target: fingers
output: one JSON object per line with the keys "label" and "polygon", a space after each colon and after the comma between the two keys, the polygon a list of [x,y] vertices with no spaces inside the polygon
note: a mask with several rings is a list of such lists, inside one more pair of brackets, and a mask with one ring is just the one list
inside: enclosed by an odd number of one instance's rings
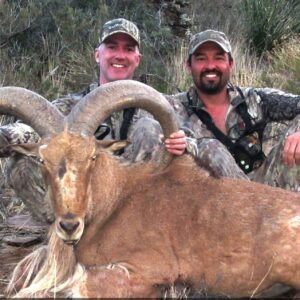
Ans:
{"label": "fingers", "polygon": [[300,165],[300,133],[298,132],[297,132],[287,137],[284,147],[283,152],[283,163],[289,167],[293,167],[295,165]]}
{"label": "fingers", "polygon": [[183,154],[185,152],[186,146],[186,138],[185,133],[181,130],[179,130],[179,131],[172,134],[171,134],[169,138],[165,140],[165,145],[168,152],[178,156]]}

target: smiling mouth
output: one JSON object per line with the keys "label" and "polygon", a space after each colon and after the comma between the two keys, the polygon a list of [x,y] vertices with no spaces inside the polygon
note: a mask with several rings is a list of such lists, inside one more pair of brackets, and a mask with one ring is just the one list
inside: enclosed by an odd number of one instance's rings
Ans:
{"label": "smiling mouth", "polygon": [[127,65],[117,64],[112,64],[113,67],[118,68],[125,68],[126,66]]}
{"label": "smiling mouth", "polygon": [[205,77],[209,78],[213,78],[217,77],[217,74],[206,74]]}
{"label": "smiling mouth", "polygon": [[220,77],[221,74],[218,72],[206,72],[202,74],[202,78],[213,79]]}

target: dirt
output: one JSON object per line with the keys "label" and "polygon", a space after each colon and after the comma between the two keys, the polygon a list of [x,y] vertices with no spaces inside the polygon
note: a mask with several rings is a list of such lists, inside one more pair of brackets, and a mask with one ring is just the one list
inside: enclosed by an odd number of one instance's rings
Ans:
{"label": "dirt", "polygon": [[0,298],[4,297],[5,291],[14,268],[18,262],[37,247],[45,240],[46,228],[33,220],[20,200],[15,197],[13,191],[6,189],[2,189],[0,193],[0,211],[1,215],[0,220]]}

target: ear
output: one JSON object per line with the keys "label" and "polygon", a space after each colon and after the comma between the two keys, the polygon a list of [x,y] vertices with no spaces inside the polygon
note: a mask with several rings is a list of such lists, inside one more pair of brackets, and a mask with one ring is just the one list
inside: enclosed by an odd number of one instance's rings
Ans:
{"label": "ear", "polygon": [[94,57],[95,55],[95,60],[98,64],[100,61],[100,55],[99,48],[95,48]]}
{"label": "ear", "polygon": [[185,63],[186,70],[189,75],[191,75],[192,71],[191,73],[191,66],[188,59],[187,61],[186,59],[186,65]]}
{"label": "ear", "polygon": [[136,62],[137,68],[139,66],[141,59],[141,55],[138,51],[138,54],[136,58]]}
{"label": "ear", "polygon": [[101,140],[96,142],[103,147],[103,148],[112,153],[120,150],[123,149],[130,144],[127,140],[118,141],[114,140]]}
{"label": "ear", "polygon": [[233,60],[230,60],[230,71],[232,72],[235,68],[235,64]]}
{"label": "ear", "polygon": [[19,153],[28,156],[34,156],[38,157],[39,155],[39,151],[38,151],[40,144],[38,143],[26,143],[24,144],[12,144],[7,146],[7,150],[8,149],[13,152]]}

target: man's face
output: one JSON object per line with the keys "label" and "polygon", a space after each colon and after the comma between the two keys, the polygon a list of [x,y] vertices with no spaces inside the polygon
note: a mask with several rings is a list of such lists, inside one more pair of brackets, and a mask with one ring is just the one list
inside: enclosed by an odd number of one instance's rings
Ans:
{"label": "man's face", "polygon": [[134,73],[140,62],[140,55],[139,50],[137,44],[129,35],[122,33],[116,33],[106,39],[95,51],[95,57],[96,61],[99,65],[100,69],[100,84],[102,84],[118,80],[131,79],[133,78]]}
{"label": "man's face", "polygon": [[229,60],[229,55],[217,44],[213,42],[206,42],[197,49],[194,53],[191,58],[191,64],[187,63],[188,72],[192,75],[193,79],[195,85],[199,91],[205,94],[217,94],[222,91],[227,84],[229,80],[232,68],[233,68],[233,62]]}

